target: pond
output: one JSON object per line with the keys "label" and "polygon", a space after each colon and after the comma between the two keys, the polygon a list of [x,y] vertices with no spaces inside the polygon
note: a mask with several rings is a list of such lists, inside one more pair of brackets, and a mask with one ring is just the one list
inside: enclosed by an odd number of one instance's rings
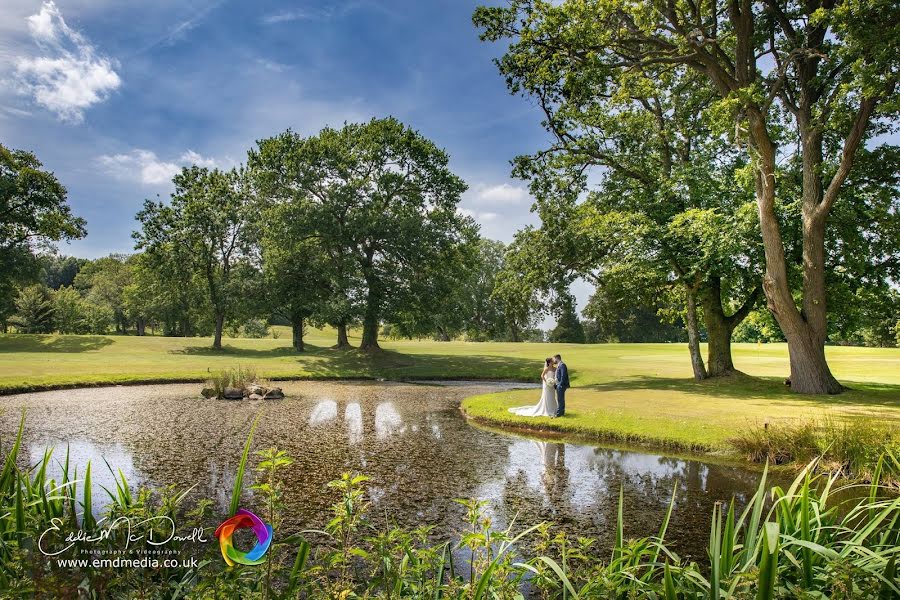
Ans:
{"label": "pond", "polygon": [[94,482],[111,487],[112,479],[103,458],[115,469],[121,468],[131,484],[197,486],[194,493],[212,498],[223,511],[228,502],[242,448],[254,417],[260,416],[253,449],[276,446],[287,451],[297,462],[285,471],[287,509],[284,535],[306,528],[321,528],[329,519],[328,507],[336,498],[325,484],[347,470],[369,475],[373,518],[408,526],[435,525],[435,538],[444,539],[462,529],[464,509],[452,499],[473,497],[488,500],[495,527],[504,528],[515,518],[516,530],[548,520],[577,535],[596,537],[604,549],[613,543],[620,486],[624,490],[626,535],[632,538],[656,533],[677,481],[677,500],[668,535],[675,549],[689,556],[702,557],[707,541],[710,514],[715,502],[733,499],[742,507],[758,485],[759,471],[745,467],[638,451],[524,438],[471,425],[458,408],[461,398],[503,388],[505,384],[470,383],[453,385],[358,382],[285,382],[285,401],[223,401],[202,399],[197,384],[64,390],[0,397],[0,434],[6,447],[18,424],[21,406],[27,407],[25,442],[32,463],[39,461],[46,446],[56,446],[54,457],[63,460],[67,446],[80,474],[91,459]]}

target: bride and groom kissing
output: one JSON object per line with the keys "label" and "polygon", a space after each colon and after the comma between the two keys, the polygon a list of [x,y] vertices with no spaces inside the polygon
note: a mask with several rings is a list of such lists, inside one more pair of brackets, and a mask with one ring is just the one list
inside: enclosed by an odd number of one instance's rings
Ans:
{"label": "bride and groom kissing", "polygon": [[562,360],[561,355],[557,354],[553,357],[545,359],[545,365],[541,373],[542,387],[542,394],[538,405],[510,408],[509,412],[522,416],[535,417],[560,417],[565,415],[565,392],[570,387],[567,366]]}

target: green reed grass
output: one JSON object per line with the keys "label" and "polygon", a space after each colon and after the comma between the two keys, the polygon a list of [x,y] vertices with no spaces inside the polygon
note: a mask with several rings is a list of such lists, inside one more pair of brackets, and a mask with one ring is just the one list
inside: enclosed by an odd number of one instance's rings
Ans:
{"label": "green reed grass", "polygon": [[797,463],[806,464],[819,457],[817,464],[829,471],[839,471],[844,475],[864,480],[872,480],[876,468],[881,468],[881,479],[886,483],[900,483],[900,436],[896,423],[868,418],[839,418],[830,417],[819,420],[798,420],[772,424],[762,427],[750,427],[739,431],[729,440],[736,450],[752,461],[779,464]]}

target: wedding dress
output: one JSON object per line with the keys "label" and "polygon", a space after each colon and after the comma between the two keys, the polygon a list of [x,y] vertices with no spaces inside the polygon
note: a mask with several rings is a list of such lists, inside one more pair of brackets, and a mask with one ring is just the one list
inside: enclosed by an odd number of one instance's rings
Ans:
{"label": "wedding dress", "polygon": [[552,417],[556,415],[557,407],[554,384],[555,384],[555,372],[549,371],[543,378],[542,394],[540,400],[537,405],[510,408],[509,412],[522,416],[537,417]]}

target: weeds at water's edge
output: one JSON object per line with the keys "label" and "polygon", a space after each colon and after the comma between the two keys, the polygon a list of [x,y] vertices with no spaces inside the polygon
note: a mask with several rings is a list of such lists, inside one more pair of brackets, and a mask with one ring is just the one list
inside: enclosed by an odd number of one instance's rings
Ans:
{"label": "weeds at water's edge", "polygon": [[[236,477],[228,515],[244,500],[276,528],[276,536],[263,565],[226,567],[215,541],[194,547],[178,541],[168,549],[194,552],[197,564],[127,569],[92,564],[82,567],[61,566],[37,551],[38,535],[52,524],[96,536],[110,519],[132,517],[139,527],[128,535],[146,536],[156,516],[167,516],[182,525],[199,527],[210,518],[210,500],[199,500],[193,508],[186,507],[187,493],[168,488],[131,490],[122,472],[117,473],[104,520],[91,518],[92,497],[97,491],[88,474],[81,480],[65,456],[59,483],[47,475],[52,448],[35,465],[20,469],[24,411],[18,433],[6,453],[0,473],[0,587],[14,596],[75,596],[85,589],[109,598],[130,597],[139,589],[142,597],[377,598],[518,599],[524,580],[542,598],[644,597],[671,600],[691,598],[891,598],[900,594],[896,565],[900,548],[900,499],[879,485],[883,469],[875,469],[870,485],[840,484],[838,476],[820,474],[816,460],[807,465],[788,488],[768,487],[765,468],[757,490],[739,515],[733,502],[718,503],[712,512],[707,563],[684,562],[667,543],[668,524],[676,507],[677,483],[657,536],[627,539],[623,495],[619,495],[615,542],[610,552],[596,547],[593,539],[573,538],[546,523],[515,533],[515,523],[505,530],[495,530],[481,500],[459,500],[466,512],[464,532],[455,540],[437,544],[428,541],[429,528],[377,530],[367,519],[371,506],[365,476],[347,473],[327,486],[337,496],[329,523],[321,530],[279,535],[281,500],[280,470],[291,466],[290,458],[275,449],[259,451],[253,498],[242,497],[243,476]],[[98,544],[76,543],[76,550],[102,551],[122,548],[124,530],[114,530]],[[537,537],[536,557],[519,556],[517,548],[524,536]],[[250,467],[252,428],[237,468],[240,475]]]}
{"label": "weeds at water's edge", "polygon": [[869,418],[850,418],[842,419],[828,417],[820,420],[806,420],[749,427],[735,434],[728,442],[742,455],[753,462],[768,462],[772,464],[806,463],[818,457],[820,468],[865,481],[871,481],[877,469],[882,469],[881,478],[886,484],[900,485],[900,435],[892,424]]}

